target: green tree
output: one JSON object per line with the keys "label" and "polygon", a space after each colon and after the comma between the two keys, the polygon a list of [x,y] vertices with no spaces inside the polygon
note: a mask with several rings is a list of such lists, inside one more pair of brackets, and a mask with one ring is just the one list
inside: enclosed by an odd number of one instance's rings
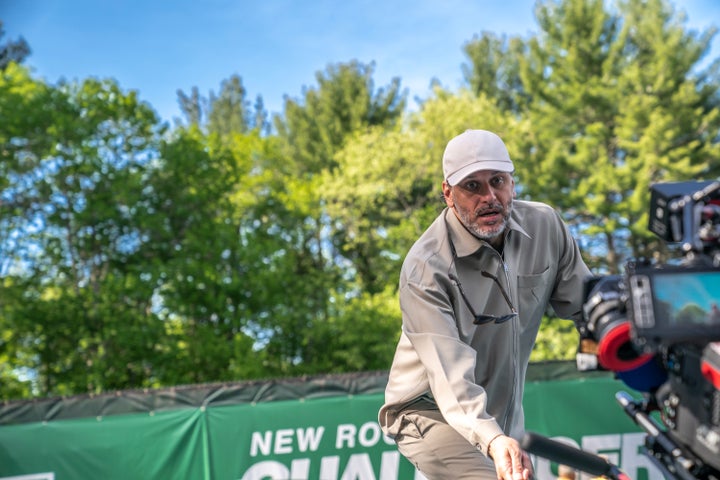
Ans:
{"label": "green tree", "polygon": [[248,131],[250,122],[249,118],[249,112],[250,108],[249,103],[246,99],[246,91],[239,76],[233,75],[229,79],[222,82],[219,95],[217,97],[211,91],[209,102],[210,108],[208,122],[208,128],[210,132],[215,132],[222,136],[228,136],[234,133],[244,133]]}
{"label": "green tree", "polygon": [[3,206],[6,214],[2,221],[3,275],[14,303],[4,305],[2,318],[16,348],[14,368],[33,377],[36,394],[57,394],[152,385],[153,377],[147,361],[161,340],[162,331],[154,326],[148,315],[153,286],[145,281],[141,269],[127,262],[142,235],[132,223],[132,210],[141,195],[142,174],[153,158],[153,150],[162,132],[156,128],[157,120],[149,106],[139,101],[134,92],[124,92],[112,81],[89,80],[51,87],[30,78],[27,72],[11,64],[4,72],[0,86],[0,103],[29,106],[29,110],[2,110],[9,120],[0,128],[3,139],[3,165],[8,181],[2,185]]}
{"label": "green tree", "polygon": [[[318,86],[304,89],[302,101],[286,98],[284,118],[276,118],[280,147],[280,160],[274,166],[274,185],[278,185],[277,198],[280,202],[268,216],[272,221],[259,227],[281,236],[286,243],[273,264],[285,274],[280,285],[287,299],[275,308],[276,313],[258,324],[268,333],[265,349],[277,373],[321,373],[328,366],[328,341],[332,338],[334,344],[342,339],[330,333],[341,305],[346,319],[350,313],[346,308],[349,287],[356,293],[345,255],[343,225],[331,217],[319,183],[322,173],[334,169],[337,164],[334,158],[351,135],[377,125],[391,126],[400,120],[404,106],[404,95],[400,93],[399,80],[394,80],[388,88],[375,91],[372,79],[373,67],[352,62],[330,66],[317,74]],[[358,367],[357,358],[352,364],[336,364],[335,371]],[[373,360],[365,357],[366,363]]]}
{"label": "green tree", "polygon": [[[53,101],[54,91],[46,85],[33,79],[27,69],[14,63],[0,70],[0,189],[4,190],[14,183],[21,183],[37,162],[37,158],[49,154],[53,147],[52,132],[55,128],[54,123],[55,111],[46,111],[47,106]],[[7,197],[1,200],[5,209],[13,208],[13,204]],[[0,225],[12,228],[8,215],[4,215]]]}
{"label": "green tree", "polygon": [[6,181],[0,194],[7,214],[0,223],[5,301],[0,310],[1,356],[9,360],[3,395],[27,395],[31,381],[35,395],[64,394],[266,376],[268,369],[262,367],[263,353],[255,351],[257,319],[263,319],[273,305],[285,301],[280,292],[268,297],[264,288],[280,281],[264,269],[283,246],[257,227],[265,211],[272,209],[267,180],[272,174],[271,153],[274,142],[261,139],[258,132],[204,135],[198,128],[178,129],[166,137],[151,109],[113,82],[93,80],[53,87],[32,79],[25,69],[11,65],[0,81],[0,104],[14,109],[1,109],[7,120],[0,129]]}
{"label": "green tree", "polygon": [[217,135],[205,136],[196,128],[177,130],[173,139],[162,144],[157,166],[146,176],[144,201],[137,206],[145,211],[136,218],[145,239],[135,254],[135,263],[147,265],[156,283],[155,306],[159,319],[165,324],[169,340],[158,352],[162,369],[157,378],[164,384],[193,383],[255,377],[252,346],[255,342],[246,331],[257,307],[252,300],[263,286],[253,281],[253,273],[261,268],[253,257],[254,252],[245,250],[241,242],[242,205],[237,203],[236,194],[250,187],[247,180],[254,153],[262,142],[256,135],[236,135],[229,139],[220,139]]}
{"label": "green tree", "polygon": [[401,92],[400,79],[394,78],[389,86],[375,91],[372,76],[375,64],[365,65],[355,61],[327,66],[325,71],[316,73],[317,88],[304,88],[303,97],[300,101],[285,97],[284,117],[276,117],[276,128],[285,145],[284,155],[292,161],[297,174],[311,176],[325,169],[332,170],[335,166],[333,156],[343,145],[349,134],[376,125],[390,126],[399,121],[405,106],[405,93]]}
{"label": "green tree", "polygon": [[[199,127],[204,124],[204,120],[203,115],[205,115],[208,108],[207,105],[207,100],[200,95],[199,88],[193,85],[189,94],[187,94],[181,90],[177,90],[178,102],[181,112],[185,118],[186,125],[191,126]],[[176,122],[178,125],[182,122],[177,118]]]}
{"label": "green tree", "polygon": [[498,36],[490,32],[485,32],[480,36],[476,36],[462,47],[470,63],[465,63],[461,66],[465,81],[470,91],[477,95],[484,95],[495,100],[498,106],[503,110],[520,114],[527,103],[528,99],[520,77],[520,60],[525,53],[525,42],[517,37]]}
{"label": "green tree", "polygon": [[[627,65],[619,81],[625,101],[621,101],[617,121],[618,155],[625,163],[617,170],[620,176],[634,176],[636,180],[621,191],[621,199],[618,203],[619,210],[627,212],[631,250],[634,255],[651,256],[654,251],[662,249],[663,245],[647,231],[649,208],[648,186],[655,182],[717,178],[720,173],[720,140],[717,133],[720,129],[720,60],[716,60],[706,67],[699,65],[717,31],[713,28],[699,34],[684,30],[685,16],[675,12],[669,3],[658,0],[646,2],[649,9],[641,2],[636,0],[621,3],[626,23],[621,34],[626,40],[625,49],[626,55],[633,55],[635,61]],[[594,187],[591,182],[586,188]]]}
{"label": "green tree", "polygon": [[[209,133],[217,134],[222,138],[228,138],[235,133],[247,133],[253,129],[257,129],[262,133],[269,133],[268,115],[261,96],[257,96],[252,108],[247,98],[247,93],[240,76],[233,75],[229,78],[221,82],[219,95],[210,90],[209,97],[202,96],[197,87],[192,87],[191,92],[187,94],[181,90],[177,91],[179,105],[185,120],[185,125],[198,127]],[[176,120],[178,126],[182,125],[182,121]]]}
{"label": "green tree", "polygon": [[607,11],[603,0],[566,0],[541,3],[535,10],[542,33],[528,43],[528,55],[521,60],[521,76],[525,91],[532,100],[523,116],[528,122],[520,136],[524,160],[518,167],[524,194],[548,201],[563,211],[589,242],[585,244],[585,252],[593,266],[616,273],[626,257],[646,255],[661,247],[647,231],[647,212],[649,201],[649,185],[654,182],[717,176],[720,150],[713,133],[720,128],[717,101],[718,85],[715,65],[699,75],[694,72],[714,33],[710,31],[698,37],[684,30],[682,16],[677,16],[668,3],[662,0],[620,2],[618,14]]}

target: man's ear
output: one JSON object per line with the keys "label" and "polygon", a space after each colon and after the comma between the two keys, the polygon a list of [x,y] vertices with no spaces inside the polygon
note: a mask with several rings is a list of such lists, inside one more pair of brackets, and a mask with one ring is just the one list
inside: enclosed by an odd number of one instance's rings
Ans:
{"label": "man's ear", "polygon": [[452,199],[451,186],[445,181],[443,181],[442,186],[443,196],[445,200],[446,204],[449,208],[453,208],[454,204]]}

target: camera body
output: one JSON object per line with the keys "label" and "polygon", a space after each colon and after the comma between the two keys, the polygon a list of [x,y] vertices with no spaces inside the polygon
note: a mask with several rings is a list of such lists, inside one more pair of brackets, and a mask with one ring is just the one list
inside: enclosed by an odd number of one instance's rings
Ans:
{"label": "camera body", "polygon": [[686,251],[694,250],[700,252],[717,247],[720,236],[720,195],[718,191],[720,181],[690,181],[686,182],[674,182],[653,184],[651,191],[648,229],[663,240],[669,243],[681,243]]}
{"label": "camera body", "polygon": [[687,474],[674,478],[720,478],[720,182],[711,182],[681,182],[652,185],[649,229],[665,241],[682,245],[683,258],[676,264],[657,265],[646,261],[627,262],[624,274],[590,278],[586,283],[583,320],[577,324],[579,333],[578,368],[588,369],[587,356],[594,355],[600,368],[612,371],[627,385],[643,394],[643,401],[635,408],[625,410],[633,416],[648,416],[652,412],[660,412],[662,432],[647,428],[646,448],[651,458],[673,478],[681,470]]}
{"label": "camera body", "polygon": [[655,267],[629,263],[626,278],[629,304],[628,315],[631,326],[631,334],[634,345],[646,353],[656,353],[671,345],[685,342],[703,345],[715,341],[720,341],[720,268],[711,265],[671,266]]}

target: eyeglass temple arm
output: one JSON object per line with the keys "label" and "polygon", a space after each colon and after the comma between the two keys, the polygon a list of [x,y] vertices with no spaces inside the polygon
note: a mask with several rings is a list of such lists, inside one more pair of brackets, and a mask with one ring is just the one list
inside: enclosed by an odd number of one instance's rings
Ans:
{"label": "eyeglass temple arm", "polygon": [[481,273],[484,277],[492,279],[497,285],[506,302],[510,308],[513,313],[517,313],[505,289],[499,281],[496,276],[486,271],[481,271]]}

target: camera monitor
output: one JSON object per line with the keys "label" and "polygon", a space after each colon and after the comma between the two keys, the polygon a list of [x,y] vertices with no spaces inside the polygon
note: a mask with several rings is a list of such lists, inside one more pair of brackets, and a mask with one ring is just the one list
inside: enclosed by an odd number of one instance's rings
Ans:
{"label": "camera monitor", "polygon": [[639,267],[628,274],[628,282],[633,339],[637,343],[649,350],[654,350],[655,345],[688,342],[704,344],[720,340],[720,268],[708,267],[665,267],[660,268]]}

